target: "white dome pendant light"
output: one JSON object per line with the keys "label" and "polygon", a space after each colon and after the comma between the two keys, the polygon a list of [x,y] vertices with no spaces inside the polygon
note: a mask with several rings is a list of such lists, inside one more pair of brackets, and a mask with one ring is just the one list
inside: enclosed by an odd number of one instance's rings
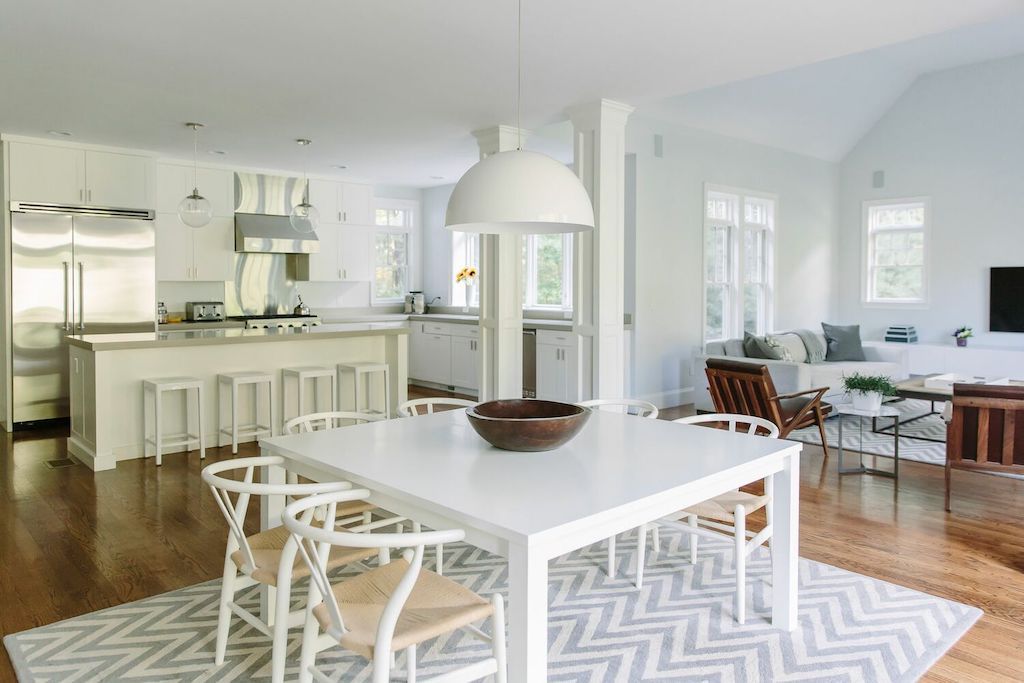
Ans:
{"label": "white dome pendant light", "polygon": [[[307,176],[307,169],[308,151],[303,161],[303,197],[301,202],[293,207],[289,218],[292,228],[297,232],[303,234],[313,233],[319,227],[320,215],[318,209],[309,202],[309,184]],[[308,139],[297,139],[296,143],[307,149],[312,142]]]}
{"label": "white dome pendant light", "polygon": [[212,207],[209,201],[198,193],[198,129],[204,127],[202,123],[189,122],[184,125],[192,129],[194,141],[194,164],[193,191],[180,202],[178,208],[178,216],[182,223],[193,228],[199,228],[208,224],[212,218]]}
{"label": "white dome pendant light", "polygon": [[[447,229],[460,232],[498,234],[533,234],[583,232],[594,229],[593,207],[589,195],[577,176],[563,164],[544,154],[521,150],[521,135],[516,150],[495,153],[478,162],[465,173],[454,188],[447,206],[445,225]],[[517,2],[517,69],[516,128],[520,130],[522,1]]]}

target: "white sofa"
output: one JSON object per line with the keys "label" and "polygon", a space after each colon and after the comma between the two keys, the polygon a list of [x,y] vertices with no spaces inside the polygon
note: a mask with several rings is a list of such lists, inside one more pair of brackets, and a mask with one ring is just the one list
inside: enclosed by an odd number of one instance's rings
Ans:
{"label": "white sofa", "polygon": [[704,369],[706,359],[711,357],[742,361],[748,361],[753,364],[767,366],[776,388],[780,394],[802,391],[818,387],[829,387],[823,400],[833,403],[844,401],[843,377],[853,373],[885,375],[897,381],[909,378],[909,355],[906,349],[879,342],[863,342],[865,361],[843,361],[810,363],[752,358],[748,359],[743,351],[742,340],[732,339],[724,341],[708,343],[704,354],[700,357],[697,370],[702,391],[698,390],[695,405],[698,410],[712,410],[713,406]]}

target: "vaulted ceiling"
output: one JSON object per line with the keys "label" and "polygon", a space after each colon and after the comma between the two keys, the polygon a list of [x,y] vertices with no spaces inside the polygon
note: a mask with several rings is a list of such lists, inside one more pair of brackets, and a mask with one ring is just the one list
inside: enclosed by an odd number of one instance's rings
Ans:
{"label": "vaulted ceiling", "polygon": [[[265,0],[179,0],[172,2],[125,0],[0,0],[0,132],[45,136],[50,129],[71,131],[73,140],[150,149],[169,156],[188,157],[192,142],[182,123],[191,119],[205,123],[202,148],[226,150],[225,163],[300,171],[304,159],[293,138],[311,137],[310,172],[417,186],[451,182],[477,158],[470,130],[500,122],[514,122],[516,4],[511,0],[434,0],[427,2],[388,0],[304,0],[288,3]],[[710,88],[1011,16],[1020,8],[1019,0],[850,0],[846,1],[650,0],[629,3],[618,0],[526,0],[523,7],[523,126],[534,127],[560,120],[566,107],[606,96],[646,108],[670,97],[701,91],[700,99],[677,110],[679,117],[700,123],[718,96]],[[835,147],[807,153],[835,155]],[[751,123],[737,120],[735,128],[749,128]]]}

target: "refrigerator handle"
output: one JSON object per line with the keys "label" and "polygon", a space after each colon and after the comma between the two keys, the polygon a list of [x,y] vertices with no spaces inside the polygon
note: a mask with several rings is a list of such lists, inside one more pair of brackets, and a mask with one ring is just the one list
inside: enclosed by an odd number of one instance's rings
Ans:
{"label": "refrigerator handle", "polygon": [[64,294],[63,301],[63,309],[64,319],[62,329],[65,331],[71,331],[71,326],[69,323],[69,313],[70,299],[69,288],[70,284],[69,279],[69,261],[62,261],[63,271]]}
{"label": "refrigerator handle", "polygon": [[79,286],[78,290],[79,298],[79,306],[78,327],[80,331],[84,331],[85,327],[84,322],[84,265],[81,261],[78,263],[79,275]]}

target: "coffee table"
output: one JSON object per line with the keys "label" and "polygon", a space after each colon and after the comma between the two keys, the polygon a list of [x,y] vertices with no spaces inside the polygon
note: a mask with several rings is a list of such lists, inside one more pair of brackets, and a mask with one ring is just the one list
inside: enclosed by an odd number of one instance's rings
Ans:
{"label": "coffee table", "polygon": [[[868,411],[854,408],[852,404],[834,404],[834,408],[837,414],[838,424],[838,440],[837,471],[838,475],[855,474],[869,474],[892,478],[898,481],[899,467],[899,411],[891,406],[883,405],[877,410]],[[892,433],[894,437],[894,463],[892,471],[866,467],[863,462],[863,418],[872,418],[872,432],[879,433]],[[859,466],[847,468],[843,466],[843,428],[844,418],[848,415],[857,417],[860,434]],[[892,425],[884,429],[875,429],[878,418],[892,418]]]}
{"label": "coffee table", "polygon": [[[915,399],[927,401],[931,404],[928,411],[908,418],[899,420],[899,425],[905,425],[933,415],[941,415],[941,410],[936,410],[936,402],[944,402],[952,400],[952,388],[937,388],[925,386],[925,381],[931,377],[935,377],[938,373],[915,377],[896,383],[896,400],[889,403],[907,399]],[[876,433],[893,433],[896,425],[892,424],[881,427],[877,427],[877,420],[872,419],[872,431]],[[945,443],[945,438],[934,438],[916,435],[904,434],[904,437],[936,443]],[[1008,384],[1017,385],[1024,385],[1024,381],[1010,380]]]}

